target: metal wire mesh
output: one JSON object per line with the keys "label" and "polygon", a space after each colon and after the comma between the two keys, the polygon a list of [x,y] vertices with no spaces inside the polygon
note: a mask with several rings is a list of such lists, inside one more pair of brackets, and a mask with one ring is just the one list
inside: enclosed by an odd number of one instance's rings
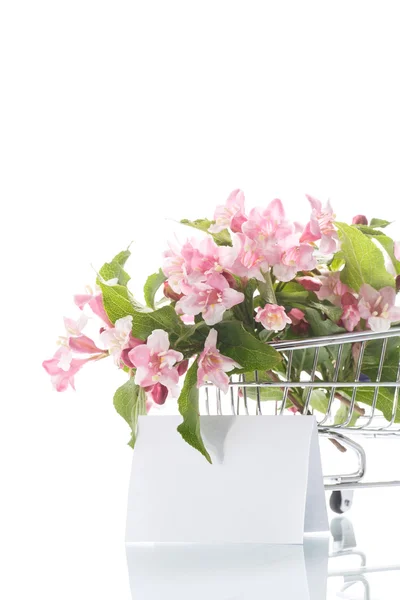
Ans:
{"label": "metal wire mesh", "polygon": [[[231,376],[228,394],[224,394],[211,383],[204,384],[200,400],[200,414],[260,415],[267,414],[283,415],[292,413],[296,416],[304,414],[315,414],[320,432],[336,431],[369,436],[400,435],[400,408],[399,404],[400,372],[399,347],[400,341],[400,326],[383,333],[369,332],[348,333],[311,339],[281,341],[269,344],[283,355],[284,368],[279,371],[257,372]],[[352,352],[352,373],[346,372],[347,359]],[[390,348],[390,368],[385,363]],[[302,369],[305,360],[308,364],[308,369]],[[370,349],[374,345],[372,364]]]}

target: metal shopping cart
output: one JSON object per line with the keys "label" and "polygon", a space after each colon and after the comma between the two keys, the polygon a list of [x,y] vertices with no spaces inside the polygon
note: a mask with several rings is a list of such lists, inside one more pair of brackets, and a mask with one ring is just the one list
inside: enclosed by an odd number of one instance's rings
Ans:
{"label": "metal shopping cart", "polygon": [[[367,461],[366,453],[360,442],[362,438],[386,438],[390,436],[400,437],[400,412],[399,399],[400,377],[400,326],[383,333],[367,332],[347,333],[308,339],[280,341],[270,344],[283,355],[284,371],[276,373],[260,373],[232,376],[227,397],[211,384],[205,384],[200,400],[200,414],[253,414],[257,415],[272,414],[280,415],[294,413],[297,417],[302,414],[315,414],[320,435],[328,438],[342,451],[349,449],[356,454],[358,461],[357,471],[345,474],[324,476],[325,489],[332,491],[330,506],[335,513],[343,513],[351,507],[354,489],[390,486],[400,486],[400,480],[384,481],[365,481]],[[349,352],[353,354],[353,372],[351,380],[343,375],[343,363]],[[375,345],[374,352],[380,356],[378,364],[373,369],[368,362],[368,354],[371,343]],[[301,373],[301,361],[306,359],[311,365],[306,374],[294,377],[294,373]],[[324,402],[314,403],[315,389],[324,392]],[[337,405],[346,407],[341,417],[337,417]],[[325,370],[325,361],[331,367],[328,379]],[[301,393],[302,404],[295,400],[294,390],[298,399]],[[389,355],[391,368],[386,368]]]}

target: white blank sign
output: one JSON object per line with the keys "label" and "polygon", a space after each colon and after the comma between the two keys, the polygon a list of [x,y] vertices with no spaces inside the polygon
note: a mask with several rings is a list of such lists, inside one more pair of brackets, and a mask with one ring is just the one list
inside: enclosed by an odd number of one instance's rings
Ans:
{"label": "white blank sign", "polygon": [[317,431],[314,417],[236,416],[201,416],[202,436],[213,461],[211,466],[202,455],[184,442],[176,429],[181,421],[179,415],[139,418],[139,433],[133,456],[128,505],[126,544],[159,543],[234,543],[303,544],[304,533],[327,531],[328,525]]}

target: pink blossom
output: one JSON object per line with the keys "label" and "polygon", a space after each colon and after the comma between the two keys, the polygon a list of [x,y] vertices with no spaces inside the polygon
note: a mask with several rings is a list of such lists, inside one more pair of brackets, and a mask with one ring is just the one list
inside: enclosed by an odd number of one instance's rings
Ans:
{"label": "pink blossom", "polygon": [[135,383],[144,388],[152,388],[158,383],[162,384],[175,398],[179,393],[179,374],[175,364],[183,360],[183,355],[179,352],[169,349],[170,344],[167,332],[158,328],[152,332],[148,338],[146,344],[136,346],[129,353],[129,358],[136,367]]}
{"label": "pink blossom", "polygon": [[73,337],[69,338],[68,342],[69,348],[73,351],[80,353],[88,354],[103,353],[104,351],[96,346],[95,342],[90,338],[84,335]]}
{"label": "pink blossom", "polygon": [[165,260],[163,266],[163,271],[168,279],[168,284],[175,294],[189,294],[191,286],[200,282],[204,282],[208,276],[214,273],[220,273],[230,269],[236,259],[237,249],[229,246],[218,246],[214,241],[210,235],[204,239],[200,240],[194,238],[185,242],[182,247],[170,244],[170,250],[164,253]]}
{"label": "pink blossom", "polygon": [[77,306],[82,310],[88,304],[91,309],[95,315],[99,317],[108,327],[114,327],[110,320],[105,310],[101,293],[97,294],[89,293],[87,294],[80,294],[74,296],[74,301]]}
{"label": "pink blossom", "polygon": [[333,304],[337,306],[341,306],[341,298],[349,289],[346,284],[342,283],[340,279],[340,271],[334,272],[327,272],[319,277],[319,279],[322,285],[321,285],[320,289],[315,292],[319,300],[328,300]]}
{"label": "pink blossom", "polygon": [[304,231],[299,241],[310,243],[321,240],[319,249],[322,254],[333,254],[337,248],[337,240],[338,238],[334,223],[336,216],[333,212],[329,200],[324,208],[319,200],[318,200],[308,195],[306,196],[310,203],[312,208],[311,218]]}
{"label": "pink blossom", "polygon": [[205,321],[208,325],[213,325],[222,320],[225,311],[244,301],[244,294],[231,288],[225,278],[218,273],[214,273],[204,283],[200,282],[195,285],[189,290],[190,294],[184,297],[176,303],[176,307],[177,311],[189,315],[196,315],[201,313]]}
{"label": "pink blossom", "polygon": [[301,285],[308,291],[319,291],[322,285],[322,282],[316,277],[306,276],[302,276],[297,278],[296,279],[296,283],[297,282]]}
{"label": "pink blossom", "polygon": [[400,241],[398,241],[394,243],[394,253],[396,260],[400,261]]}
{"label": "pink blossom", "polygon": [[257,313],[255,318],[256,322],[260,322],[266,330],[270,330],[276,332],[284,329],[286,325],[292,323],[291,319],[286,313],[284,307],[274,304],[266,304],[264,308],[258,307],[257,309]]}
{"label": "pink blossom", "polygon": [[[231,268],[233,274],[240,277],[255,278],[263,282],[265,281],[263,273],[267,272],[270,267],[269,261],[264,252],[264,248],[258,242],[251,239],[242,234],[236,234],[233,238],[233,246],[237,254],[236,259]],[[269,258],[277,259],[279,253],[274,247],[273,254],[269,254]]]}
{"label": "pink blossom", "polygon": [[274,265],[273,272],[277,279],[284,282],[290,281],[294,278],[298,271],[313,270],[316,266],[317,262],[314,256],[314,249],[310,245],[299,243],[299,234],[293,234],[280,241],[279,246],[282,252],[278,263]]}
{"label": "pink blossom", "polygon": [[395,306],[396,293],[394,289],[388,286],[383,288],[378,291],[368,284],[363,284],[360,289],[359,294],[358,310],[361,317],[367,320],[367,324],[370,329],[377,332],[381,332],[390,329],[391,323],[400,320],[400,307]]}
{"label": "pink blossom", "polygon": [[299,324],[301,321],[305,320],[305,313],[301,310],[297,308],[294,308],[289,311],[288,315],[291,319],[292,324],[295,325]]}
{"label": "pink blossom", "polygon": [[226,373],[235,368],[241,368],[240,365],[230,358],[222,355],[216,346],[218,333],[215,329],[211,329],[205,342],[204,349],[198,359],[198,365],[197,382],[198,388],[207,381],[213,383],[225,393],[227,393],[229,388],[229,378]]}
{"label": "pink blossom", "polygon": [[43,362],[42,366],[51,377],[53,385],[58,392],[66,391],[69,385],[75,390],[74,378],[75,374],[92,358],[84,359],[76,359],[72,358],[72,354],[68,348],[60,347],[55,353],[53,358]]}
{"label": "pink blossom", "polygon": [[287,221],[282,203],[279,199],[275,199],[264,209],[259,207],[253,208],[250,213],[247,221],[242,227],[242,232],[250,239],[266,243],[280,239],[294,233],[294,226]]}
{"label": "pink blossom", "polygon": [[245,202],[243,191],[236,189],[231,193],[224,205],[217,206],[214,216],[215,223],[208,229],[212,233],[217,233],[229,227],[234,232],[240,232],[243,224],[248,219],[245,215],[244,200]]}
{"label": "pink blossom", "polygon": [[168,280],[168,284],[175,294],[182,294],[181,283],[186,279],[187,275],[185,265],[185,261],[182,255],[180,247],[178,243],[169,242],[169,250],[164,252],[164,260],[162,268],[164,274]]}
{"label": "pink blossom", "polygon": [[351,333],[360,321],[360,313],[358,307],[358,302],[354,295],[347,291],[341,298],[341,303],[343,311],[341,317],[341,321],[348,332],[349,330]]}
{"label": "pink blossom", "polygon": [[124,349],[129,347],[133,319],[131,315],[126,315],[128,316],[116,320],[114,327],[112,327],[104,331],[100,334],[100,338],[105,347],[109,350],[110,355],[112,355],[116,364],[120,365],[121,354]]}
{"label": "pink blossom", "polygon": [[82,313],[78,319],[79,320],[74,320],[70,318],[64,317],[64,323],[67,333],[73,336],[79,336],[82,332],[88,321],[88,318],[86,314]]}

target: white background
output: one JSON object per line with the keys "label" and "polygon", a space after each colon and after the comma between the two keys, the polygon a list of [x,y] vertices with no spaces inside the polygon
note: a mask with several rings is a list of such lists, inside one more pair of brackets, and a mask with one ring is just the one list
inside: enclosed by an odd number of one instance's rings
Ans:
{"label": "white background", "polygon": [[[57,337],[63,330],[62,315],[77,316],[71,297],[96,278],[90,263],[96,268],[134,240],[130,269],[136,291],[157,266],[176,219],[209,216],[236,186],[244,189],[249,207],[280,197],[293,216],[306,222],[309,210],[304,193],[331,200],[341,220],[358,213],[394,220],[399,215],[400,93],[397,76],[400,45],[397,2],[189,2],[163,2],[3,0],[0,11],[1,278],[1,382],[0,460],[2,489],[0,503],[1,590],[7,599],[129,598],[123,543],[127,488],[131,455],[126,424],[114,413],[111,396],[124,377],[109,363],[90,366],[77,377],[77,393],[54,394],[40,363],[53,354]],[[394,444],[384,457],[398,464],[399,450]]]}

